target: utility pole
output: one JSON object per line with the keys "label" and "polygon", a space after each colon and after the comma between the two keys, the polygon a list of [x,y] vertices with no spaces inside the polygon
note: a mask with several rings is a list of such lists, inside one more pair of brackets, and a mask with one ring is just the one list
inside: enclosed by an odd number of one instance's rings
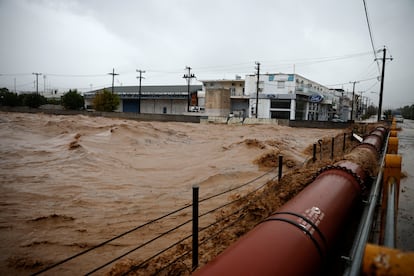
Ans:
{"label": "utility pole", "polygon": [[138,104],[139,110],[138,108],[138,113],[142,113],[140,112],[141,108],[141,80],[145,77],[142,77],[142,74],[146,72],[143,70],[138,69],[135,71],[139,73],[139,76],[137,76],[137,79],[139,79],[139,99]]}
{"label": "utility pole", "polygon": [[183,78],[187,79],[188,90],[187,103],[187,111],[190,112],[190,101],[191,97],[190,92],[190,83],[192,78],[195,78],[195,75],[193,74],[191,74],[191,67],[188,66],[184,69],[188,70],[188,74],[184,74]]}
{"label": "utility pole", "polygon": [[[377,117],[378,123],[381,119],[382,109],[383,93],[384,83],[385,67],[385,63],[387,59],[393,60],[392,59],[392,57],[388,58],[386,58],[386,49],[384,45],[383,51],[383,55],[382,62],[383,62],[382,67],[381,82],[379,100],[378,115]],[[375,60],[377,60],[376,58]]]}
{"label": "utility pole", "polygon": [[349,83],[353,83],[352,101],[351,108],[351,116],[350,120],[353,121],[354,106],[355,96],[355,84],[360,82],[358,81],[353,81],[355,82],[351,82]]}
{"label": "utility pole", "polygon": [[260,70],[260,62],[255,62],[255,64],[258,65],[254,68],[257,69],[257,73],[256,90],[256,104],[255,117],[258,118],[258,107],[259,91],[259,86]]}
{"label": "utility pole", "polygon": [[31,74],[36,75],[36,93],[39,94],[38,89],[38,79],[39,75],[42,75],[42,73],[33,73]]}
{"label": "utility pole", "polygon": [[118,74],[116,74],[114,71],[114,67],[112,73],[108,73],[108,75],[112,75],[112,95],[114,92],[114,77],[117,75],[120,75]]}

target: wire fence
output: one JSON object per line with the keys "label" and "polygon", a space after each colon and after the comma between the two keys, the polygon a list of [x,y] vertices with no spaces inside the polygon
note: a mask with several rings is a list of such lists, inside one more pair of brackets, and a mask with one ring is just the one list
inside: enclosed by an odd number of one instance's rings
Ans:
{"label": "wire fence", "polygon": [[[131,229],[78,253],[46,267],[31,275],[39,275],[93,251],[102,247],[123,237],[140,230],[149,225],[154,224],[185,210],[193,206],[193,204],[188,204],[179,208]],[[101,270],[111,264],[142,248],[167,235],[189,224],[194,220],[188,219],[181,223],[140,244],[86,273],[84,275],[90,275]],[[255,183],[264,178],[270,174],[275,172],[274,168],[242,184],[213,195],[200,199],[199,204],[241,189],[247,186]],[[126,272],[127,274],[140,268],[153,259],[174,247],[190,239],[194,235],[190,234],[167,247],[141,262],[131,267],[130,271]],[[267,177],[265,181],[244,196],[231,201],[205,212],[199,216],[200,218],[206,216],[237,202],[241,201],[249,195],[257,191],[263,187],[269,179]],[[186,256],[191,254],[191,250],[186,252],[159,270],[161,271],[165,269]],[[203,231],[222,221],[228,219],[225,217],[202,228],[200,231]],[[208,240],[203,241],[207,242]]]}
{"label": "wire fence", "polygon": [[[156,241],[193,223],[193,232],[183,231],[184,235],[180,234],[176,241],[141,261],[130,266],[128,270],[121,275],[125,275],[143,268],[150,262],[168,251],[173,249],[180,245],[185,245],[183,250],[172,259],[156,269],[154,274],[158,274],[176,264],[185,262],[186,270],[190,273],[196,269],[198,265],[198,254],[199,246],[204,245],[218,237],[221,233],[244,219],[250,204],[248,199],[265,188],[270,181],[280,180],[282,173],[280,165],[279,170],[277,174],[277,168],[273,168],[254,178],[246,182],[218,193],[198,199],[194,202],[194,193],[193,195],[193,204],[187,204],[179,208],[115,236],[111,238],[74,255],[46,267],[31,275],[38,275],[51,270],[57,267],[111,243],[121,238],[155,224],[167,218],[184,211],[189,212],[191,207],[193,212],[193,217],[182,221],[173,227],[166,230],[152,238],[139,244],[84,274],[90,275],[95,273],[131,254],[151,245]],[[231,192],[238,192],[243,193],[243,197],[238,194],[235,199],[230,200],[226,199],[221,201],[220,205],[198,214],[199,205],[225,195],[229,196]],[[204,222],[204,226],[199,227],[198,224],[199,219],[214,215],[216,213],[216,217],[212,217]],[[222,212],[221,216],[217,216],[220,211],[230,206],[236,206],[229,212]],[[332,140],[331,156],[333,159],[334,146],[335,142],[333,137]],[[345,140],[348,134],[344,133],[343,138],[343,152],[345,152]],[[314,145],[313,160],[315,163],[316,157],[315,146]],[[193,260],[190,265],[189,256],[192,256]],[[194,243],[189,247],[191,237]],[[204,233],[200,240],[197,235]],[[284,159],[279,157],[279,162],[282,163]],[[265,197],[264,192],[258,197]],[[198,198],[198,186],[192,189],[196,188]],[[195,221],[197,224],[194,230],[194,225]],[[196,207],[196,216],[194,216],[195,208]],[[248,187],[249,190],[241,190]],[[157,250],[155,247],[152,252]],[[210,233],[206,232],[210,229]],[[194,259],[196,255],[197,260]]]}

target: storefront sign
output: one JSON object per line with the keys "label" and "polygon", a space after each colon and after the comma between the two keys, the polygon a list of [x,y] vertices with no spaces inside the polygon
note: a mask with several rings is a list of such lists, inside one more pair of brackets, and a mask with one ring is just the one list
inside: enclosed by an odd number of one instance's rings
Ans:
{"label": "storefront sign", "polygon": [[314,94],[309,97],[309,102],[315,103],[319,103],[323,101],[323,99],[324,99],[322,95],[318,94]]}

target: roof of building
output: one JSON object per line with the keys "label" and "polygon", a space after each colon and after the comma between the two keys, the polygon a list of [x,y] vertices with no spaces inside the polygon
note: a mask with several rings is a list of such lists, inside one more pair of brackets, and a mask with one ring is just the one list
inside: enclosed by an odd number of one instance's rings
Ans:
{"label": "roof of building", "polygon": [[[150,96],[181,96],[188,95],[188,85],[164,85],[162,86],[141,86],[141,97]],[[139,86],[114,86],[114,93],[126,98],[138,96],[139,90]],[[193,93],[202,90],[202,85],[190,85],[190,93]],[[97,89],[99,90],[94,90],[83,93],[85,97],[92,97],[98,92],[102,91],[104,89]],[[112,91],[112,87],[106,87],[105,90]]]}
{"label": "roof of building", "polygon": [[224,82],[240,82],[244,83],[246,81],[243,79],[214,79],[216,80],[210,79],[212,80],[198,80],[203,83],[210,82],[219,82],[217,83]]}

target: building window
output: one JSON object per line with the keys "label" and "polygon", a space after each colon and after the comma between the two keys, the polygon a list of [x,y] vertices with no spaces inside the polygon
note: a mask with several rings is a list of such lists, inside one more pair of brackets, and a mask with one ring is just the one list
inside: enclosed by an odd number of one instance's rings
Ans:
{"label": "building window", "polygon": [[285,81],[277,81],[277,88],[285,88]]}
{"label": "building window", "polygon": [[271,111],[271,118],[280,119],[289,119],[290,117],[290,112],[288,111]]}
{"label": "building window", "polygon": [[277,108],[286,109],[290,109],[290,100],[282,100],[278,99],[280,100],[271,100],[271,108]]}

